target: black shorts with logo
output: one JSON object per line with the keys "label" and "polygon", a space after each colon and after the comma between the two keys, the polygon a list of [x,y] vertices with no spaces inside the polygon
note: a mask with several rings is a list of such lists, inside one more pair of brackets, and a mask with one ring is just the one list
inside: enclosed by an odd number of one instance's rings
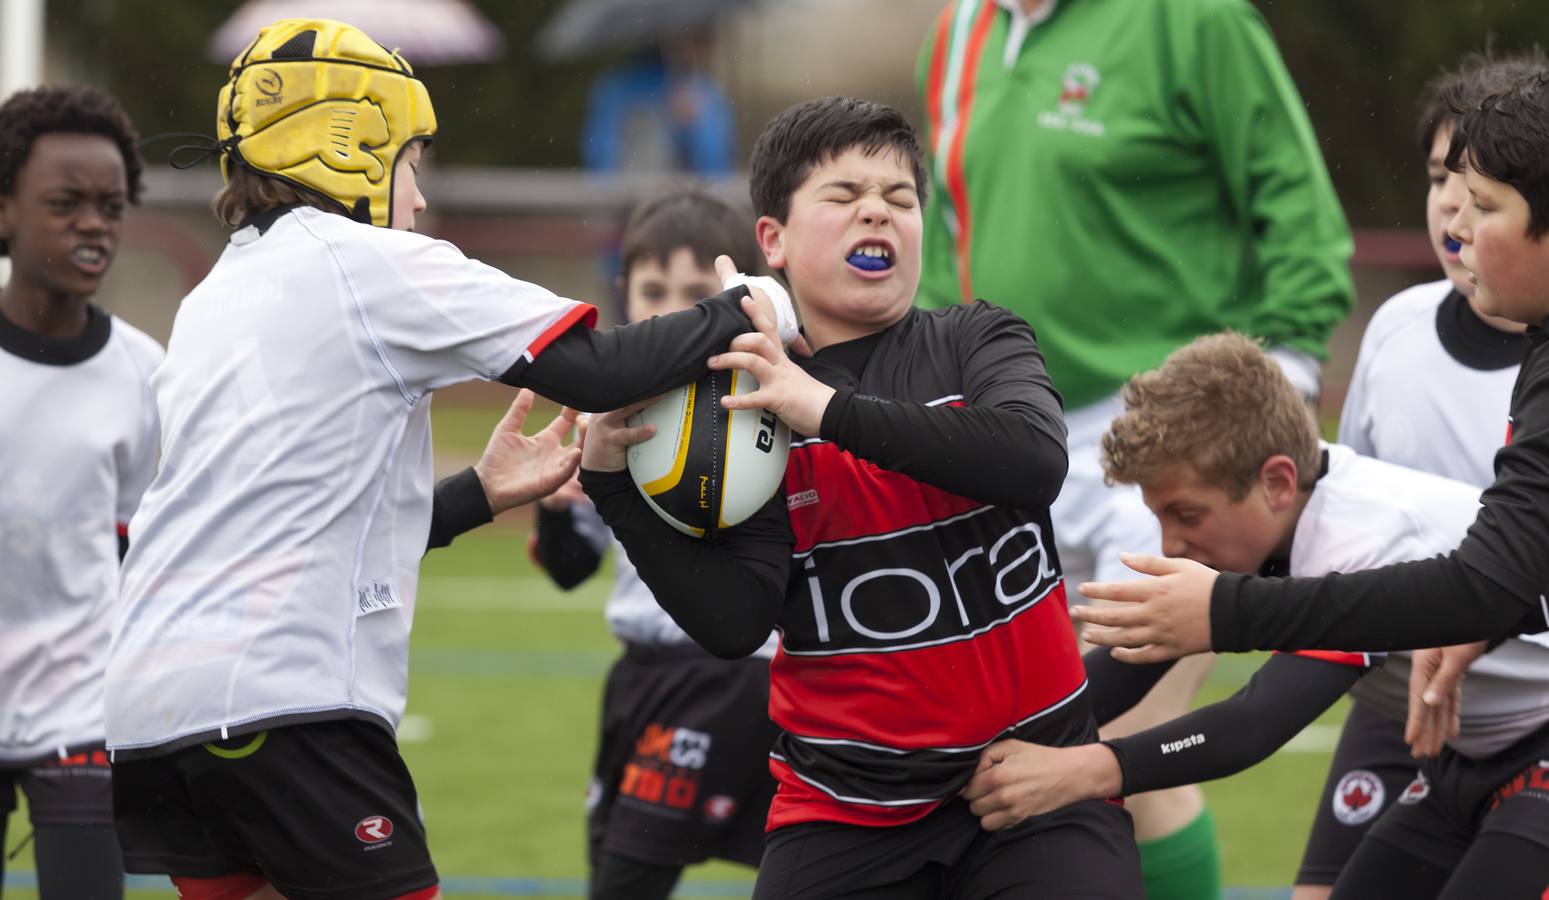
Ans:
{"label": "black shorts with logo", "polygon": [[1402,738],[1405,724],[1358,701],[1353,704],[1336,747],[1295,884],[1333,885],[1364,835],[1416,777],[1421,767]]}
{"label": "black shorts with logo", "polygon": [[1438,757],[1425,761],[1421,770],[1391,808],[1372,829],[1369,839],[1379,840],[1447,869],[1455,868],[1478,835],[1490,833],[1508,834],[1549,849],[1549,724],[1498,753],[1478,761],[1446,749]]}
{"label": "black shorts with logo", "polygon": [[767,659],[719,660],[693,644],[658,646],[630,644],[608,674],[602,708],[601,736],[588,801],[589,848],[655,864],[688,865],[716,857],[756,867],[763,853],[765,819],[776,785],[768,767],[768,756],[778,731],[768,717],[769,667]]}
{"label": "black shorts with logo", "polygon": [[287,726],[145,758],[119,759],[114,766],[113,793],[117,829],[128,872],[210,878],[246,872],[259,873],[291,900],[389,899],[436,884],[413,782],[385,725],[359,720],[337,720]]}
{"label": "black shorts with logo", "polygon": [[1077,803],[998,832],[985,832],[964,801],[954,798],[918,821],[894,827],[870,827],[827,822],[800,823],[771,831],[752,900],[1100,900],[1142,900],[1145,894],[1130,815],[1117,804],[1097,800]]}
{"label": "black shorts with logo", "polygon": [[69,754],[62,758],[55,758],[22,767],[0,767],[0,831],[3,831],[4,820],[17,806],[17,788],[26,793],[32,825],[109,826],[113,824],[111,773],[108,756],[101,744]]}

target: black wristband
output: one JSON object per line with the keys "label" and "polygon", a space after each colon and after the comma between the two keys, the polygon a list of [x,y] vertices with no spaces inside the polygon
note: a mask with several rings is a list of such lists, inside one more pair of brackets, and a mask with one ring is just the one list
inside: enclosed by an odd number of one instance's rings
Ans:
{"label": "black wristband", "polygon": [[427,550],[447,546],[457,536],[492,521],[493,514],[483,485],[474,469],[470,467],[442,480],[435,486],[431,527],[427,542]]}

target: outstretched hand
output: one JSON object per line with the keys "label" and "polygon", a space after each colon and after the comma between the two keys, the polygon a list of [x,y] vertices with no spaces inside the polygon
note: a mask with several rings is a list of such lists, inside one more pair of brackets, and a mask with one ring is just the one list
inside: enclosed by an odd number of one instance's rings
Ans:
{"label": "outstretched hand", "polygon": [[[759,305],[754,296],[743,299],[743,306],[758,330],[740,335],[731,342],[728,351],[710,358],[707,366],[713,370],[736,369],[746,371],[758,381],[758,389],[748,394],[722,397],[722,404],[727,409],[765,409],[782,419],[793,431],[806,436],[818,436],[823,414],[835,390],[815,379],[788,357],[776,333],[774,321]],[[721,269],[732,267],[731,261],[724,256],[717,259],[718,274],[726,275]]]}
{"label": "outstretched hand", "polygon": [[575,425],[577,411],[564,407],[555,419],[534,435],[523,435],[522,427],[534,404],[536,394],[522,388],[492,432],[484,453],[474,468],[483,487],[493,515],[546,496],[566,483],[576,471],[581,459],[579,442],[567,445],[563,442]]}
{"label": "outstretched hand", "polygon": [[1211,649],[1210,612],[1211,594],[1218,572],[1192,560],[1126,553],[1120,556],[1126,566],[1139,573],[1156,577],[1129,581],[1080,584],[1078,592],[1090,599],[1114,601],[1117,605],[1071,607],[1072,617],[1090,626],[1082,631],[1082,637],[1090,643],[1117,648],[1113,657],[1129,663],[1160,662]]}

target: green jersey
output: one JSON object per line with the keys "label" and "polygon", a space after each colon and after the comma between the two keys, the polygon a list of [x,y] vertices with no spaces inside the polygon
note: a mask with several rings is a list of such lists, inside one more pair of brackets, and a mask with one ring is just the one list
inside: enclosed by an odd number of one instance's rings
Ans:
{"label": "green jersey", "polygon": [[920,54],[918,77],[927,110],[932,196],[925,223],[921,303],[933,307],[979,297],[1012,309],[1035,327],[1049,370],[1071,409],[1109,396],[1132,374],[1158,365],[1170,351],[1199,335],[1230,327],[1322,358],[1330,330],[1347,315],[1353,300],[1350,234],[1300,99],[1264,22],[1246,0],[1059,0],[1040,22],[1009,10],[1016,0],[953,0],[943,12]]}

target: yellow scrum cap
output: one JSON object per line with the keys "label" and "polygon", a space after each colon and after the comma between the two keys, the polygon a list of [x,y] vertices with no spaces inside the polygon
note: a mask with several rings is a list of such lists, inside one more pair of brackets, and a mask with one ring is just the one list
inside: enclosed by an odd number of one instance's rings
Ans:
{"label": "yellow scrum cap", "polygon": [[381,46],[360,30],[342,22],[319,19],[283,19],[262,29],[255,40],[232,62],[229,81],[218,96],[217,131],[224,152],[221,157],[222,175],[229,179],[231,165],[240,164],[336,200],[355,220],[384,227],[390,224],[395,165],[402,150],[414,140],[427,140],[436,132],[436,119],[427,91],[402,56]]}

